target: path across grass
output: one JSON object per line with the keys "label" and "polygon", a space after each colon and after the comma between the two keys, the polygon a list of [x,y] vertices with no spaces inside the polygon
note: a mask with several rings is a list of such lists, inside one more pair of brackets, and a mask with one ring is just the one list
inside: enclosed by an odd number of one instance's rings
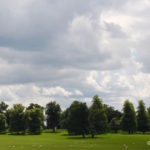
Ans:
{"label": "path across grass", "polygon": [[102,135],[98,136],[94,139],[89,138],[83,139],[79,136],[67,136],[64,131],[59,133],[44,133],[41,135],[28,135],[24,136],[4,135],[0,135],[0,150],[150,150],[150,145],[148,146],[146,141],[150,141],[150,135],[132,135],[114,134],[110,134]]}

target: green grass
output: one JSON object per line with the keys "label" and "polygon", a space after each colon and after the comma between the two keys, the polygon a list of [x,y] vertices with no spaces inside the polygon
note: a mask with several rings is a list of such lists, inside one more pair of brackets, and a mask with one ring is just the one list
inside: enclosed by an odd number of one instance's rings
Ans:
{"label": "green grass", "polygon": [[127,150],[125,149],[132,150],[150,150],[150,146],[147,145],[147,141],[150,141],[150,135],[133,135],[113,134],[100,135],[95,138],[96,139],[91,139],[90,137],[83,139],[79,136],[68,136],[67,137],[66,132],[62,132],[58,133],[44,133],[41,135],[27,135],[23,136],[7,135],[0,135],[0,150]]}

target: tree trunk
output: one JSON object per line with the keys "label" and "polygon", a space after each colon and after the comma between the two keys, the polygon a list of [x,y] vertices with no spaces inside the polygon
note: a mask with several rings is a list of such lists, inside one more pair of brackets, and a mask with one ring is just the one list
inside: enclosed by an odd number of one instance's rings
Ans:
{"label": "tree trunk", "polygon": [[93,139],[95,135],[92,131],[91,137],[92,136]]}
{"label": "tree trunk", "polygon": [[85,138],[85,133],[82,133],[82,137]]}
{"label": "tree trunk", "polygon": [[145,131],[143,131],[143,134],[145,134]]}
{"label": "tree trunk", "polygon": [[130,134],[130,130],[129,129],[128,134]]}
{"label": "tree trunk", "polygon": [[53,133],[55,133],[55,127],[53,127]]}

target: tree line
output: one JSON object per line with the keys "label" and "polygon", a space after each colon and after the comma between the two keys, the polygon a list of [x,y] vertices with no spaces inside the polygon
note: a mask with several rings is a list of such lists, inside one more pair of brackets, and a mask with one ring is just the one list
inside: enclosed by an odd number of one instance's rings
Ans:
{"label": "tree line", "polygon": [[74,101],[66,110],[62,111],[60,105],[53,101],[49,102],[45,107],[40,106],[39,104],[35,104],[31,103],[28,107],[25,107],[21,104],[14,104],[12,108],[8,108],[7,104],[3,102],[0,103],[0,133],[5,133],[9,132],[11,134],[40,134],[43,129],[52,129],[53,133],[58,129],[66,129],[70,135],[82,135],[84,139],[85,136],[90,134],[93,139],[95,135],[109,132],[113,132],[117,133],[119,131],[124,131],[130,134],[136,133],[138,131],[144,133],[150,130],[150,107],[147,109],[142,99],[141,101],[140,99],[137,110],[136,112],[132,103],[128,100],[124,102],[122,111],[115,110],[114,107],[104,104],[101,98],[97,94],[93,98],[92,103],[89,108],[86,103],[78,101]]}

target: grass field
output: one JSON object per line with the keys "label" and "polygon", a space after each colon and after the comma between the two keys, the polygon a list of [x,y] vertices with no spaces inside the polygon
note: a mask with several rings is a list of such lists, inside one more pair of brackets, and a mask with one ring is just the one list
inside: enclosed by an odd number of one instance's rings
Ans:
{"label": "grass field", "polygon": [[150,146],[147,145],[147,141],[150,141],[150,135],[132,135],[114,134],[110,134],[102,135],[98,136],[94,139],[89,138],[83,139],[79,136],[67,136],[65,132],[55,133],[44,133],[41,135],[28,135],[24,136],[4,135],[0,135],[0,150],[127,150],[125,149],[132,150],[150,150]]}

